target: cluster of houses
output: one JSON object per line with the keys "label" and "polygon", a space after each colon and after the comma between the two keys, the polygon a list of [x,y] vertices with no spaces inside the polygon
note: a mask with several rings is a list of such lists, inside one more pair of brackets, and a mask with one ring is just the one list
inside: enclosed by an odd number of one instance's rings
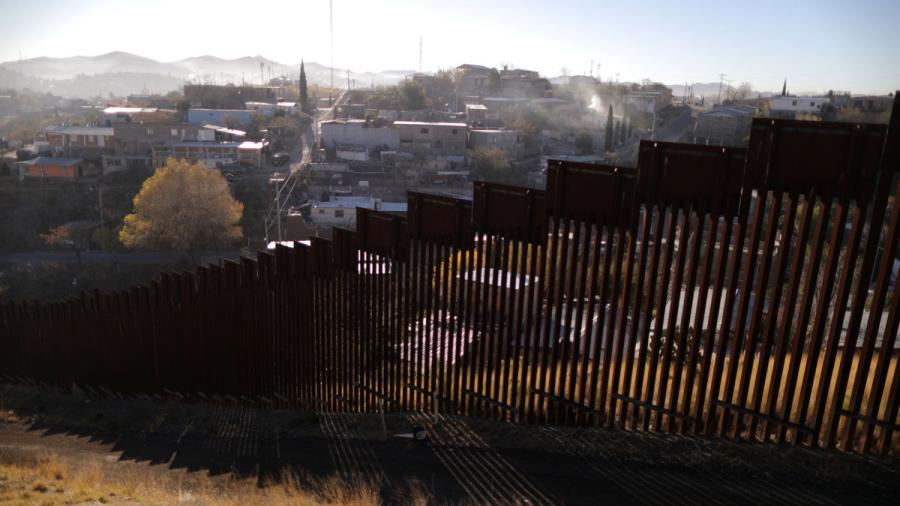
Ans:
{"label": "cluster of houses", "polygon": [[89,126],[63,125],[46,128],[34,145],[35,157],[17,162],[19,177],[72,178],[98,175],[138,167],[160,167],[170,157],[182,158],[211,167],[235,166],[258,168],[265,162],[266,141],[250,139],[247,129],[253,122],[279,115],[292,116],[302,114],[298,103],[279,100],[281,88],[241,86],[184,85],[185,100],[191,105],[185,112],[157,107],[123,106],[109,106],[99,111],[99,119]]}
{"label": "cluster of houses", "polygon": [[893,103],[893,97],[889,95],[879,96],[853,96],[848,92],[831,93],[825,96],[797,96],[785,94],[765,98],[751,99],[724,105],[715,104],[711,110],[698,115],[690,141],[699,144],[721,146],[739,146],[746,145],[750,135],[752,119],[765,109],[766,117],[784,119],[802,119],[815,118],[828,119],[839,111],[851,109],[864,114],[877,114],[889,111]]}

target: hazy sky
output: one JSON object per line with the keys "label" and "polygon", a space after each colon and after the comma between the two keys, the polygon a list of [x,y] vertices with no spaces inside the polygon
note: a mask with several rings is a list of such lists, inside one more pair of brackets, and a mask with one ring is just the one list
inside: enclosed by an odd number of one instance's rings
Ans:
{"label": "hazy sky", "polygon": [[[604,80],[619,73],[621,80],[655,79],[669,84],[718,81],[721,72],[735,85],[748,80],[758,89],[779,90],[784,77],[793,91],[833,89],[885,93],[900,87],[900,0],[675,1],[643,0],[638,2],[595,0],[334,0],[334,65],[359,70],[418,69],[420,35],[424,40],[424,70],[433,70],[470,62],[496,66],[506,63],[555,76],[565,67],[573,74],[588,72],[592,58]],[[301,60],[330,63],[328,0],[258,1],[0,0],[0,61],[41,56],[95,55],[118,49],[166,61],[207,54],[230,58],[259,54],[286,64]]]}

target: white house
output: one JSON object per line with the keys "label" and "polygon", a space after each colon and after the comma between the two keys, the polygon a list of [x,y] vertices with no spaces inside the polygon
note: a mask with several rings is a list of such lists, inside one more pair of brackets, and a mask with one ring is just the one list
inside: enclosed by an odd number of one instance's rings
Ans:
{"label": "white house", "polygon": [[344,197],[333,197],[327,201],[316,202],[311,205],[310,219],[317,227],[338,226],[355,226],[356,214],[356,207],[393,212],[406,212],[408,205],[404,202],[384,202],[380,199],[364,196],[346,196]]}
{"label": "white house", "polygon": [[769,99],[769,108],[770,112],[780,113],[803,114],[819,114],[829,102],[828,97],[808,97],[786,96],[776,96]]}
{"label": "white house", "polygon": [[332,149],[345,146],[359,146],[368,149],[385,148],[389,151],[396,151],[399,146],[399,132],[391,126],[377,126],[371,121],[350,119],[349,120],[334,120],[321,123],[321,137],[324,147]]}

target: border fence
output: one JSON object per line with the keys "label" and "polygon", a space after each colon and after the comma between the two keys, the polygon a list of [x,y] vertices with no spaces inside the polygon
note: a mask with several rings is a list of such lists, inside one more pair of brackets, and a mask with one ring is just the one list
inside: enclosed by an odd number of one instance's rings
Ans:
{"label": "border fence", "polygon": [[408,216],[358,209],[356,230],[334,229],[333,238],[259,253],[257,258],[200,267],[194,272],[162,273],[158,280],[123,292],[84,292],[80,297],[56,302],[5,302],[0,305],[0,373],[12,379],[29,378],[58,385],[78,384],[127,394],[173,392],[279,401],[309,409],[342,411],[425,410],[530,423],[573,424],[697,434],[883,454],[900,452],[900,379],[898,329],[900,102],[895,98],[890,126],[755,119],[748,150],[642,141],[637,168],[550,161],[545,191],[476,182],[472,201],[410,191]]}

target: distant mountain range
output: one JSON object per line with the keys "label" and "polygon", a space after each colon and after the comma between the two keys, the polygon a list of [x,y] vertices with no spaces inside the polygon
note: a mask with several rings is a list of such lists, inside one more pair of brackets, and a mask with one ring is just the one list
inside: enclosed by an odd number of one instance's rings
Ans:
{"label": "distant mountain range", "polygon": [[[286,77],[295,80],[299,74],[299,63],[287,65],[259,56],[251,56],[234,59],[225,59],[208,55],[188,58],[173,62],[163,62],[125,52],[116,51],[96,56],[77,56],[60,58],[42,57],[0,63],[0,88],[28,88],[42,92],[49,92],[66,97],[88,97],[113,95],[122,96],[134,93],[166,93],[180,88],[185,82],[222,84],[229,83],[239,84],[243,82],[254,84],[268,82],[270,77]],[[350,72],[349,78],[357,87],[394,84],[415,71],[392,70],[383,72]],[[312,85],[329,85],[333,76],[330,67],[308,61],[305,65],[308,83]],[[335,68],[333,75],[336,86],[345,86],[348,78],[347,70]]]}
{"label": "distant mountain range", "polygon": [[[164,93],[180,89],[185,82],[218,84],[235,83],[257,84],[269,81],[269,77],[285,77],[296,80],[299,74],[299,63],[283,64],[258,55],[232,59],[225,59],[210,55],[192,57],[172,62],[164,62],[125,52],[115,51],[97,56],[76,56],[60,58],[42,57],[0,63],[0,88],[28,88],[38,92],[49,92],[59,96],[87,98],[112,94],[119,97],[137,93]],[[337,68],[332,72],[328,66],[306,61],[305,68],[309,85],[328,86],[333,80],[337,87],[346,87],[348,78],[354,87],[395,84],[416,71],[410,70],[389,70],[377,72],[355,72]],[[693,96],[717,97],[721,85],[717,82],[693,83]],[[683,96],[685,92],[683,84],[669,85],[676,97]],[[551,82],[565,82],[565,77],[550,78]],[[772,92],[762,92],[763,97]]]}

